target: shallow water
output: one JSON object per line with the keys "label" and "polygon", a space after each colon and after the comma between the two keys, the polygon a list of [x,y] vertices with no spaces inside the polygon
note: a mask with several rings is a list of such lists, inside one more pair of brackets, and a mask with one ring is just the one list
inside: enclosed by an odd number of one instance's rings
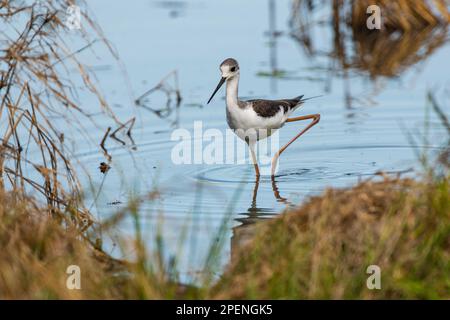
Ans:
{"label": "shallow water", "polygon": [[[137,120],[132,132],[135,145],[126,137],[122,137],[126,145],[107,140],[107,148],[112,157],[111,169],[105,176],[98,171],[98,164],[106,159],[98,145],[107,127],[113,125],[112,120],[102,115],[94,117],[100,128],[92,127],[88,132],[92,140],[77,143],[74,148],[79,165],[86,173],[83,183],[86,188],[92,185],[94,192],[86,192],[86,202],[102,221],[125,205],[130,196],[142,196],[158,187],[160,197],[142,202],[141,221],[144,235],[150,250],[155,248],[155,237],[159,227],[163,236],[165,257],[177,256],[182,281],[192,281],[202,268],[209,248],[216,239],[224,222],[230,219],[224,234],[225,239],[217,271],[228,261],[233,246],[242,244],[247,238],[246,227],[257,220],[272,217],[291,205],[297,205],[309,196],[317,194],[329,186],[340,187],[354,185],[358,180],[373,177],[378,171],[415,173],[421,170],[407,134],[411,133],[423,136],[428,88],[442,89],[449,85],[448,61],[450,46],[444,45],[425,60],[411,67],[395,79],[371,81],[364,73],[349,71],[347,80],[342,74],[325,70],[331,64],[328,58],[307,56],[299,43],[289,35],[290,1],[276,1],[276,11],[272,17],[272,28],[281,33],[274,39],[269,37],[269,1],[135,1],[131,4],[101,0],[89,1],[90,9],[118,52],[127,71],[128,81],[115,60],[101,47],[94,46],[97,58],[85,52],[85,60],[95,71],[106,97],[118,117],[123,120],[136,116]],[[304,94],[308,96],[325,95],[307,102],[296,114],[321,113],[321,122],[291,146],[281,157],[280,170],[274,182],[265,176],[256,184],[252,165],[175,165],[171,160],[171,150],[176,143],[170,139],[173,129],[178,127],[192,130],[195,121],[202,120],[204,128],[227,129],[223,89],[209,106],[206,102],[219,79],[218,64],[227,57],[234,57],[239,61],[241,70],[240,93],[241,97],[286,98]],[[177,70],[183,99],[179,107],[158,114],[134,105],[134,100],[172,70]],[[419,148],[433,152],[438,151],[445,133],[431,111],[430,120],[429,143],[418,141]],[[279,133],[283,144],[296,135],[303,124],[287,124]],[[133,234],[133,221],[127,219],[113,231],[122,236]],[[147,105],[155,109],[163,108],[165,99],[161,92],[150,96]],[[319,30],[314,39],[325,47],[331,38],[330,32]],[[288,77],[265,77],[275,67]],[[114,255],[121,256],[112,239],[108,246]],[[350,107],[345,98],[349,91],[354,98]],[[82,100],[86,108],[95,101]]]}

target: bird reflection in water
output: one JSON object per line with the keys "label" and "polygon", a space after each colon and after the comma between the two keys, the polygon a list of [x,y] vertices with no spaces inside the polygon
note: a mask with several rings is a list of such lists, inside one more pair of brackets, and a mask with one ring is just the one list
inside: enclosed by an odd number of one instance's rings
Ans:
{"label": "bird reflection in water", "polygon": [[[258,176],[255,181],[253,192],[251,205],[245,213],[241,213],[245,217],[234,219],[240,223],[239,225],[233,228],[233,234],[231,238],[231,257],[232,261],[238,248],[243,246],[253,239],[256,232],[255,223],[273,217],[276,213],[273,209],[269,208],[258,207],[257,202],[257,196],[260,183],[260,179]],[[287,208],[294,207],[294,205],[285,198],[281,196],[280,191],[277,185],[276,176],[271,176],[271,185],[274,197],[276,198],[276,201],[286,204]]]}

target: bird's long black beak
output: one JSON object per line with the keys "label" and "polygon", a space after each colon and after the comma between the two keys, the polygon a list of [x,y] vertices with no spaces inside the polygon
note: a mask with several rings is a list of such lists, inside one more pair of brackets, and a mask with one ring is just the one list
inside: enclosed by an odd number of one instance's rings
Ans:
{"label": "bird's long black beak", "polygon": [[219,90],[226,80],[226,78],[224,77],[222,77],[213,93],[207,103],[208,105],[212,99],[217,92]]}

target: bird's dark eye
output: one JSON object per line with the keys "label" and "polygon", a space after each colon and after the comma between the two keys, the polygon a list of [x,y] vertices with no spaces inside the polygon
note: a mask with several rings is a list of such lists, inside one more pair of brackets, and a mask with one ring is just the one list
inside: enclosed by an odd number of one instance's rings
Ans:
{"label": "bird's dark eye", "polygon": [[236,67],[232,67],[230,70],[231,72],[235,72],[236,71]]}

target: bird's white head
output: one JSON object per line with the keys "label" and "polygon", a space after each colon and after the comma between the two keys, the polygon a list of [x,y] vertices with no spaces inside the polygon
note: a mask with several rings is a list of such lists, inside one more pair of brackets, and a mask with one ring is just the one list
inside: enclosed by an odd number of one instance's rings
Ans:
{"label": "bird's white head", "polygon": [[226,81],[232,79],[236,76],[239,75],[239,67],[238,63],[235,59],[231,58],[227,58],[220,64],[221,78],[216,88],[208,101],[208,105],[209,103],[220,88],[225,82]]}
{"label": "bird's white head", "polygon": [[220,64],[220,70],[223,78],[229,79],[239,74],[239,66],[238,62],[234,59],[233,58],[229,58],[225,60]]}

